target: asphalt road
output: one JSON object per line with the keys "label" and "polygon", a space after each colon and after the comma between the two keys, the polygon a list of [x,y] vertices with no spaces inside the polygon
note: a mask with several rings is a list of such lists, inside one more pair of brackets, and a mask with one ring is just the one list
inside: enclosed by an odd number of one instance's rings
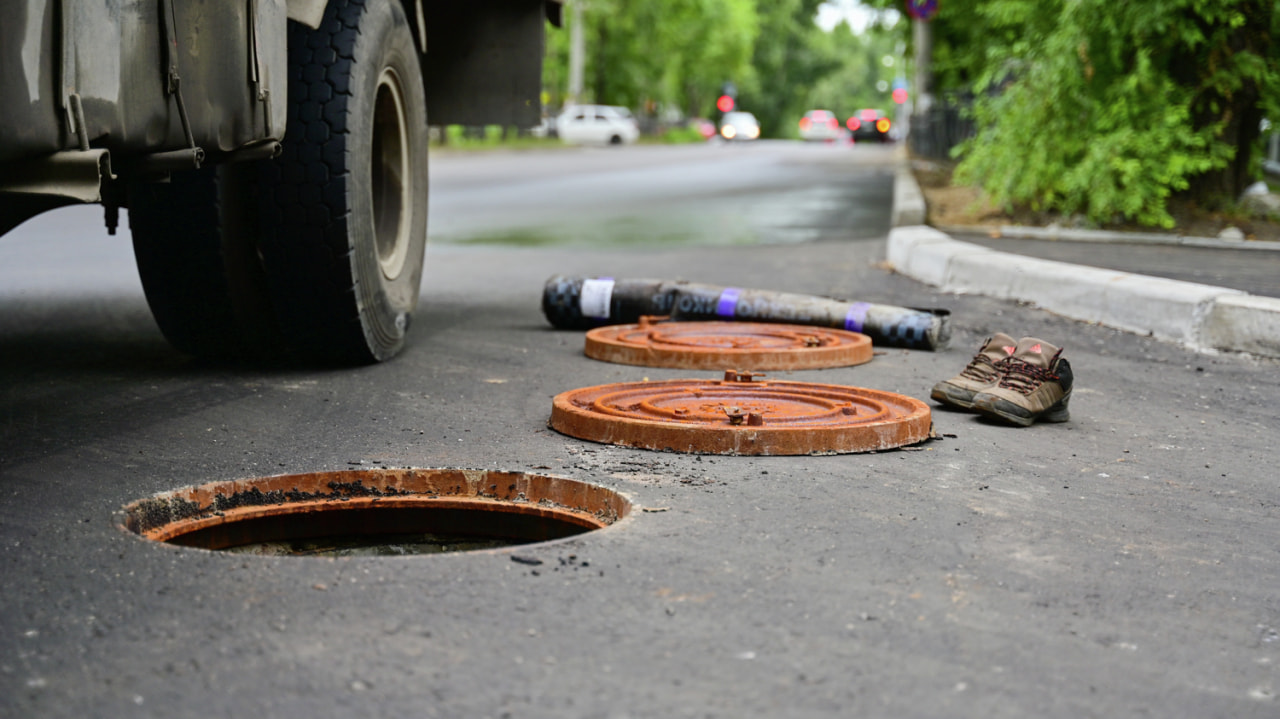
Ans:
{"label": "asphalt road", "polygon": [[[726,148],[737,184],[708,199],[661,196],[662,177],[712,173],[713,158],[668,166],[641,147],[602,157],[629,177],[625,182],[600,166],[593,191],[653,175],[659,198],[632,206],[625,197],[566,200],[565,218],[592,206],[584,232],[705,207],[755,207],[807,177],[807,190],[744,225],[756,244],[726,243],[721,233],[664,243],[476,243],[475,237],[546,236],[560,226],[541,198],[516,214],[522,192],[501,184],[520,173],[448,157],[455,178],[472,172],[479,190],[510,202],[475,202],[476,216],[435,205],[422,307],[405,354],[390,363],[345,371],[261,370],[201,365],[167,348],[126,268],[128,239],[102,237],[94,213],[67,213],[0,242],[0,717],[133,716],[742,717],[746,716],[1019,717],[1275,717],[1280,709],[1280,493],[1274,472],[1280,377],[1274,362],[1203,354],[987,298],[942,295],[882,268],[892,172],[876,148],[762,146]],[[953,309],[954,344],[940,353],[884,349],[866,366],[777,374],[784,379],[862,386],[925,399],[933,383],[958,371],[990,332],[1030,335],[1064,346],[1078,377],[1070,423],[1015,430],[938,408],[932,420],[943,438],[907,451],[808,457],[697,456],[594,445],[547,429],[552,396],[569,388],[690,373],[610,365],[582,357],[582,333],[552,330],[538,309],[543,281],[553,273],[672,278]],[[148,543],[118,527],[120,506],[153,493],[205,482],[355,466],[538,469],[626,492],[638,509],[620,525],[557,543],[447,556],[337,559],[240,556]],[[433,199],[445,193],[441,161]],[[742,178],[754,163],[760,186]]]}
{"label": "asphalt road", "polygon": [[[778,244],[883,236],[888,230],[887,203],[892,201],[892,152],[887,147],[859,147],[856,156],[849,146],[809,145],[762,140],[758,142],[616,148],[583,148],[571,151],[531,151],[490,155],[438,153],[432,162],[431,242],[437,247],[446,244],[524,246],[642,247]],[[851,175],[846,165],[852,156],[865,171]]]}

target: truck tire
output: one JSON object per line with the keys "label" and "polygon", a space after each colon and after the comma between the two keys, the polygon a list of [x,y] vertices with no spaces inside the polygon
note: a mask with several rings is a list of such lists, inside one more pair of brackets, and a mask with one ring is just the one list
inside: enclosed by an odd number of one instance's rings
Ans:
{"label": "truck tire", "polygon": [[248,194],[252,177],[244,166],[228,166],[173,173],[168,182],[132,182],[128,189],[129,220],[138,270],[153,317],[168,341],[184,353],[212,359],[256,359],[276,349],[277,338],[249,210],[255,206]]}
{"label": "truck tire", "polygon": [[289,117],[281,157],[263,164],[259,190],[263,206],[261,251],[276,317],[287,344],[308,358],[325,362],[364,363],[389,359],[401,350],[419,296],[426,239],[427,147],[426,105],[419,58],[404,12],[397,0],[331,0],[318,30],[289,23]]}

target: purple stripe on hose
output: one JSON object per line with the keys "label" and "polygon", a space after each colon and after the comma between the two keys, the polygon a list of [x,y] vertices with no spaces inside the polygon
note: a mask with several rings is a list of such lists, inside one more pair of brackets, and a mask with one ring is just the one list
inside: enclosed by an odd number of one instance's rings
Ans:
{"label": "purple stripe on hose", "polygon": [[854,332],[861,332],[863,327],[870,304],[865,302],[852,303],[846,315],[844,325],[844,329]]}
{"label": "purple stripe on hose", "polygon": [[732,318],[736,315],[736,306],[739,296],[740,290],[736,288],[726,288],[721,294],[717,303],[716,312],[717,316]]}

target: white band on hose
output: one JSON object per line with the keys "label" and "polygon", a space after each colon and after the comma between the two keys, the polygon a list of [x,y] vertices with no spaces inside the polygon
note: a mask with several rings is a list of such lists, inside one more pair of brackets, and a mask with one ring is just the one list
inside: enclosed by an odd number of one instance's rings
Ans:
{"label": "white band on hose", "polygon": [[597,319],[608,319],[610,315],[610,309],[612,293],[615,282],[610,277],[601,279],[585,279],[581,287],[579,302],[582,316]]}

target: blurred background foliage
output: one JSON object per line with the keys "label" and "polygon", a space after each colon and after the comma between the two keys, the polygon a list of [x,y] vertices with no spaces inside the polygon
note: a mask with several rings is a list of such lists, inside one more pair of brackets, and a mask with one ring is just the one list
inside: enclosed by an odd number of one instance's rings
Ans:
{"label": "blurred background foliage", "polygon": [[[882,23],[857,34],[844,22],[826,30],[815,21],[823,0],[645,0],[585,0],[582,12],[585,42],[584,102],[625,106],[649,118],[715,117],[715,102],[727,81],[737,87],[737,108],[755,113],[766,137],[794,137],[799,116],[811,108],[829,109],[844,117],[865,106],[891,110],[888,86],[902,62],[895,60],[896,68],[883,62],[901,43],[902,31]],[[565,103],[568,87],[571,13],[565,11],[565,28],[549,33],[544,75],[548,112],[555,115]]]}
{"label": "blurred background foliage", "polygon": [[[980,0],[966,4],[946,3],[932,23],[934,93],[970,105],[977,135],[955,148],[958,182],[980,185],[997,204],[1079,217],[1092,224],[1134,223],[1173,228],[1175,209],[1230,210],[1249,184],[1260,177],[1264,119],[1277,117],[1280,49],[1272,42],[1280,15],[1276,0],[1147,0],[1138,4],[1107,0]],[[865,0],[869,6],[897,7],[895,0]]]}
{"label": "blurred background foliage", "polygon": [[[1171,201],[1215,209],[1232,206],[1246,186],[1260,176],[1264,118],[1278,116],[1279,53],[1274,43],[1280,0],[1146,0],[1138,4],[1106,0],[943,0],[932,23],[932,93],[938,102],[961,106],[976,123],[976,134],[954,149],[958,181],[980,185],[997,204],[1080,216],[1093,223],[1133,222],[1172,227]],[[894,81],[914,80],[912,27],[903,0],[644,0],[568,0],[582,3],[586,51],[583,102],[623,105],[659,125],[690,117],[715,117],[714,102],[727,81],[737,85],[737,107],[757,114],[765,137],[795,137],[798,118],[808,109],[828,109],[845,118],[860,108],[895,109],[889,94]],[[556,114],[567,98],[570,31],[549,32],[544,80],[547,113]],[[845,23],[817,23],[821,11],[855,5],[870,11],[856,29]]]}

